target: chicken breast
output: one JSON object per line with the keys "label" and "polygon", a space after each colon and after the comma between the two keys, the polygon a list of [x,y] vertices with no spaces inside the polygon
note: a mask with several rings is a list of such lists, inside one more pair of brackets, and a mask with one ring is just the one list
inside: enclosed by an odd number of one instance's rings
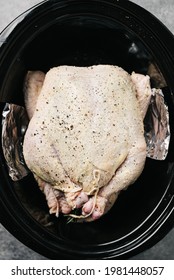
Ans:
{"label": "chicken breast", "polygon": [[[89,221],[94,220],[100,217],[110,209],[114,203],[120,191],[126,188],[136,180],[142,172],[146,158],[146,142],[145,144],[143,121],[144,113],[138,101],[137,97],[139,90],[135,86],[137,78],[133,79],[127,72],[117,66],[103,65],[87,67],[60,66],[53,68],[46,74],[42,87],[36,95],[36,100],[30,122],[24,138],[23,149],[24,157],[27,165],[34,175],[43,190],[46,185],[46,189],[51,188],[55,201],[60,205],[55,209],[61,208],[59,210],[64,213],[60,206],[62,200],[66,206],[66,214],[76,208],[82,207],[82,213],[78,218]],[[146,99],[148,99],[151,93],[149,83],[144,83],[147,90]],[[27,96],[30,96],[31,87],[28,87]]]}

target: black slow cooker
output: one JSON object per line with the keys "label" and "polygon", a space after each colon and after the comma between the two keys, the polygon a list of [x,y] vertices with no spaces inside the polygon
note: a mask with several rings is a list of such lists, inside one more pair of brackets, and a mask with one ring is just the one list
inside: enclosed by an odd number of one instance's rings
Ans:
{"label": "black slow cooker", "polygon": [[[169,149],[166,159],[161,161],[147,158],[143,173],[136,182],[120,195],[113,208],[102,218],[97,221],[89,223],[67,223],[63,217],[55,218],[48,214],[48,209],[44,198],[31,174],[17,182],[12,181],[9,175],[7,165],[2,152],[2,142],[0,146],[0,215],[1,223],[20,241],[37,252],[51,259],[126,259],[153,245],[158,241],[172,228],[174,219],[174,147],[173,131],[174,127],[174,102],[173,98],[174,84],[174,37],[164,25],[150,13],[130,1],[120,0],[58,0],[47,0],[36,6],[20,16],[0,34],[0,103],[1,113],[6,102],[24,106],[23,93],[23,80],[28,70],[41,70],[45,72],[53,66],[64,65],[88,66],[95,64],[111,64],[120,66],[130,73],[134,71],[144,74],[148,73],[149,65],[154,65],[158,71],[158,75],[165,84],[166,91],[164,97],[169,109],[169,116],[171,135]],[[156,83],[152,76],[151,82]]]}

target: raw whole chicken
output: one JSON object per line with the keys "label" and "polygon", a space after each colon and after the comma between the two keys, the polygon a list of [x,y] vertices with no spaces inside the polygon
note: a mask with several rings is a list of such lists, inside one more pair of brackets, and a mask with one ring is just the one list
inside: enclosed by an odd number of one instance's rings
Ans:
{"label": "raw whole chicken", "polygon": [[[89,67],[61,66],[50,69],[46,74],[39,71],[28,71],[25,81],[25,99],[26,107],[30,120],[24,139],[23,150],[25,161],[37,181],[40,188],[45,194],[50,212],[57,216],[61,213],[77,218],[82,221],[93,221],[105,214],[114,204],[121,190],[125,189],[139,177],[144,167],[146,156],[146,145],[144,134],[143,120],[150,100],[151,92],[149,77],[134,73],[130,75],[120,67],[108,65],[97,65]],[[79,215],[72,214],[74,209],[82,209]]]}

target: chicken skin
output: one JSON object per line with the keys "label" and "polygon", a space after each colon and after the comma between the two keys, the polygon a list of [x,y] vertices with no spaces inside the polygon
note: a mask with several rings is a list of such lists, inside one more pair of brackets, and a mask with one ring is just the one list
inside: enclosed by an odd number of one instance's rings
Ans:
{"label": "chicken skin", "polygon": [[[89,67],[61,66],[50,69],[46,75],[39,71],[28,72],[25,82],[25,101],[30,120],[24,139],[23,150],[25,161],[37,181],[40,188],[45,194],[51,213],[57,216],[62,212],[83,221],[94,221],[109,211],[115,202],[121,190],[125,189],[139,177],[144,167],[146,156],[146,144],[144,136],[143,119],[147,109],[151,94],[149,76],[134,74],[130,75],[120,67],[108,65],[98,65]],[[71,212],[77,208],[81,208],[81,214],[77,216]]]}

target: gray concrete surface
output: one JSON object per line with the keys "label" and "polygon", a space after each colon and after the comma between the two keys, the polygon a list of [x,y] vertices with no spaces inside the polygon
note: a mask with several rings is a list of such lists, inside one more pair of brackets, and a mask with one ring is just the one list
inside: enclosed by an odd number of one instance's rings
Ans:
{"label": "gray concrete surface", "polygon": [[[0,260],[15,259],[45,259],[44,257],[36,253],[25,246],[20,242],[13,237],[1,224],[0,226]],[[131,1],[147,9],[156,16],[174,33],[174,19],[173,15],[174,7],[174,0],[133,0]],[[41,1],[35,0],[5,0],[0,0],[0,31],[2,31],[13,19],[26,10],[34,5],[38,4]],[[174,228],[166,237],[150,249],[136,256],[131,259],[152,259],[157,260],[161,259],[165,260],[174,259]]]}

